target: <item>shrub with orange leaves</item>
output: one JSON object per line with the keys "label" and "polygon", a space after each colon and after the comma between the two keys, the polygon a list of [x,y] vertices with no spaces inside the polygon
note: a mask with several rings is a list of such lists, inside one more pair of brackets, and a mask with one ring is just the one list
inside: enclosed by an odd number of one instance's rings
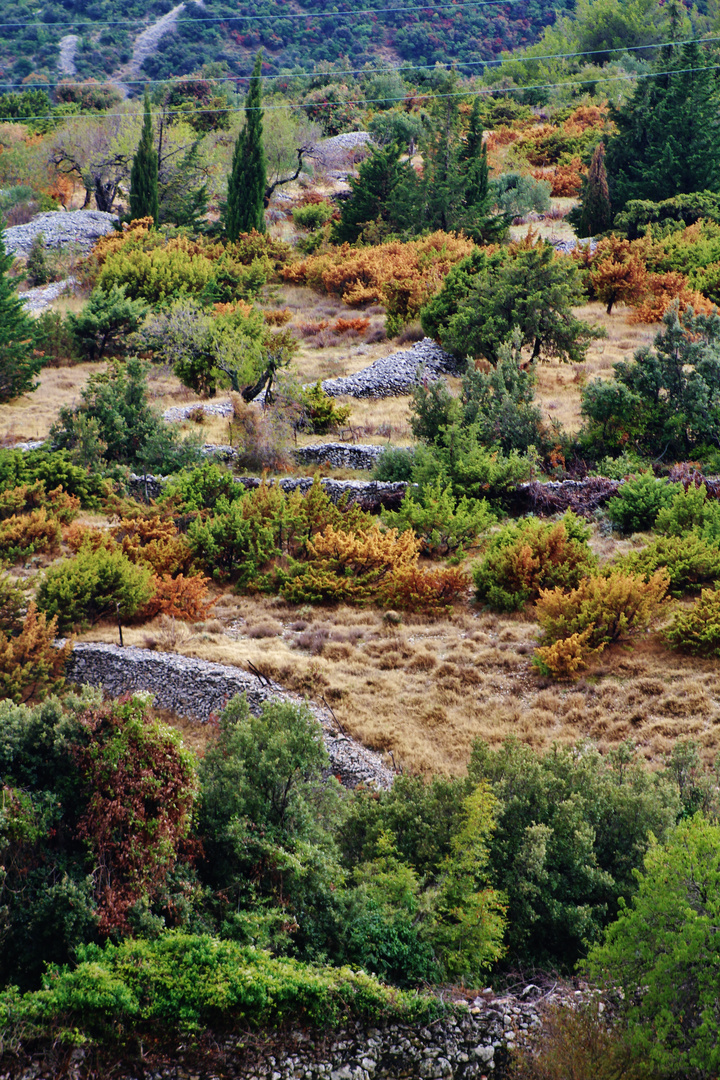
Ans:
{"label": "shrub with orange leaves", "polygon": [[194,559],[187,539],[177,531],[174,521],[155,516],[122,519],[112,531],[113,538],[119,545],[123,554],[133,563],[145,563],[151,567],[156,575],[173,575],[189,570]]}
{"label": "shrub with orange leaves", "polygon": [[647,294],[647,272],[642,250],[637,243],[620,239],[614,234],[598,244],[590,273],[590,281],[595,294],[605,304],[608,316],[616,302],[635,303]]}
{"label": "shrub with orange leaves", "polygon": [[43,507],[28,514],[14,515],[0,522],[0,560],[16,561],[36,552],[48,552],[58,550],[61,538],[61,529],[60,522],[48,513],[47,508]]}
{"label": "shrub with orange leaves", "polygon": [[439,291],[449,270],[475,249],[474,243],[467,238],[438,231],[426,237],[406,242],[395,241],[355,250],[346,244],[310,257],[303,261],[284,268],[281,273],[286,281],[301,284],[339,296],[349,305],[375,302],[385,305],[393,329],[398,329],[417,314],[427,301]]}
{"label": "shrub with orange leaves", "polygon": [[663,273],[648,273],[646,279],[646,290],[644,295],[639,301],[630,315],[630,322],[651,323],[660,322],[672,305],[678,303],[680,312],[691,307],[696,314],[711,314],[716,306],[697,290],[692,288],[687,277],[681,273],[674,271]]}
{"label": "shrub with orange leaves", "polygon": [[23,484],[0,492],[0,520],[37,509],[44,508],[61,523],[66,524],[72,521],[80,510],[80,499],[66,493],[61,485],[46,493],[44,480],[38,480],[31,484]]}
{"label": "shrub with orange leaves", "polygon": [[267,325],[276,326],[284,326],[292,319],[292,313],[289,308],[284,308],[279,310],[263,311],[263,319]]}
{"label": "shrub with orange leaves", "polygon": [[594,650],[588,643],[593,629],[589,628],[581,633],[575,633],[567,638],[561,639],[548,646],[543,646],[536,648],[532,664],[541,674],[550,676],[559,680],[570,679],[580,671],[587,667],[587,662],[591,654],[601,652],[604,645]]}
{"label": "shrub with orange leaves", "polygon": [[583,178],[587,171],[579,157],[575,157],[569,162],[549,168],[536,168],[532,170],[531,174],[535,179],[549,181],[551,185],[551,196],[556,197],[576,197],[581,191]]}
{"label": "shrub with orange leaves", "polygon": [[39,613],[33,601],[29,606],[21,631],[16,635],[0,630],[0,698],[9,698],[17,703],[35,701],[62,688],[65,667],[73,646],[72,640],[68,640],[61,647],[56,647],[57,617],[48,619],[44,613]]}
{"label": "shrub with orange leaves", "polygon": [[196,622],[206,619],[217,599],[206,600],[210,579],[203,575],[189,576],[179,574],[174,578],[165,573],[162,577],[155,575],[151,581],[155,590],[153,595],[146,605],[137,613],[136,618],[140,621],[146,621],[160,614],[190,622]]}
{"label": "shrub with orange leaves", "polygon": [[100,548],[114,549],[116,545],[110,533],[103,529],[73,522],[64,532],[63,539],[72,552],[76,554],[84,547],[88,547],[91,551],[96,551]]}

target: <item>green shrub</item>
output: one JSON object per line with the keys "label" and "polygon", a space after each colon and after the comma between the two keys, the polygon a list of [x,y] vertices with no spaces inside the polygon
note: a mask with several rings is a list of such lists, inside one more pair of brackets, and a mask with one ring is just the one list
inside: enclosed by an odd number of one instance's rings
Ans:
{"label": "green shrub", "polygon": [[511,217],[522,216],[530,212],[544,213],[550,209],[551,184],[547,181],[537,180],[532,176],[511,172],[503,174],[492,182],[492,189],[501,212]]}
{"label": "green shrub", "polygon": [[407,447],[398,447],[386,446],[378,457],[372,474],[373,479],[385,482],[410,482],[414,463],[414,449]]}
{"label": "green shrub", "polygon": [[544,523],[535,517],[505,526],[490,539],[482,561],[473,569],[473,577],[477,599],[500,611],[515,611],[532,599],[536,599],[542,589],[560,588],[574,588],[587,575],[595,570],[598,561],[587,543],[590,532],[570,510],[558,523]]}
{"label": "green shrub", "polygon": [[676,609],[670,626],[666,631],[666,636],[673,648],[699,655],[720,656],[720,585],[716,585],[714,589],[703,589],[699,598],[695,601],[690,609]]}
{"label": "green shrub", "polygon": [[118,945],[79,947],[77,967],[53,969],[44,988],[21,997],[11,990],[0,996],[0,1022],[4,1029],[22,1029],[73,1043],[79,1036],[92,1042],[115,1044],[119,1030],[130,1029],[141,1039],[143,1032],[162,1032],[174,1045],[179,1035],[202,1031],[220,1022],[234,1027],[238,1022],[256,1028],[271,1028],[302,1021],[320,1027],[337,1027],[351,1017],[368,1020],[384,1017],[423,1024],[443,1012],[436,999],[407,995],[388,989],[370,975],[345,968],[312,967],[289,959],[274,959],[269,953],[205,935],[173,932],[154,940],[127,940]]}
{"label": "green shrub", "polygon": [[319,379],[316,384],[301,391],[300,400],[303,411],[303,426],[309,431],[316,434],[324,434],[341,426],[348,421],[352,408],[348,405],[342,406],[337,404],[334,398],[328,395],[323,390]]}
{"label": "green shrub", "polygon": [[214,510],[221,499],[225,500],[228,504],[243,497],[246,489],[236,481],[231,470],[206,460],[191,469],[185,469],[176,474],[163,489],[158,501],[160,505],[171,504],[183,513]]}
{"label": "green shrub", "polygon": [[67,451],[51,451],[40,449],[25,453],[18,451],[0,449],[0,491],[43,480],[47,491],[61,487],[68,495],[78,497],[85,508],[95,509],[110,492],[110,484],[96,471],[91,471],[72,462]]}
{"label": "green shrub", "polygon": [[655,521],[654,528],[656,532],[671,536],[683,536],[689,532],[696,531],[702,534],[705,539],[717,542],[720,538],[720,502],[708,499],[705,484],[699,486],[691,485],[686,490],[682,489],[676,493],[671,504],[661,509]]}
{"label": "green shrub", "polygon": [[52,310],[45,310],[34,319],[34,351],[42,355],[44,365],[52,367],[71,366],[80,362],[83,358],[78,348],[76,339],[70,328],[70,323],[59,312]]}
{"label": "green shrub", "polygon": [[507,494],[532,476],[535,466],[535,455],[521,455],[516,450],[505,454],[501,450],[485,446],[476,427],[462,428],[454,423],[441,434],[439,443],[431,447],[420,446],[415,450],[412,481],[422,487],[433,484],[439,476],[445,483],[450,482],[454,496],[502,501]]}
{"label": "green shrub", "polygon": [[670,588],[673,595],[679,596],[720,579],[720,547],[700,536],[689,534],[683,536],[660,537],[638,552],[633,552],[617,561],[617,566],[628,572],[644,575],[647,580],[658,570],[666,570],[670,580]]}
{"label": "green shrub", "polygon": [[133,299],[127,295],[125,285],[114,285],[107,290],[98,288],[94,290],[84,308],[77,314],[68,315],[67,322],[77,348],[87,360],[99,360],[108,352],[125,351],[117,348],[128,335],[138,330],[148,311],[148,305],[141,299]]}
{"label": "green shrub", "polygon": [[615,527],[625,533],[639,532],[652,528],[659,512],[663,509],[670,506],[674,497],[680,490],[680,486],[655,479],[652,473],[644,473],[625,482],[620,488],[617,495],[608,501],[607,508],[608,516]]}
{"label": "green shrub", "polygon": [[118,551],[109,551],[101,548],[96,551],[82,549],[74,559],[66,559],[49,568],[38,590],[38,606],[50,616],[57,616],[59,628],[63,630],[94,623],[103,618],[114,617],[117,611],[125,618],[130,617],[149,600],[153,593],[152,570],[148,565],[132,563]]}
{"label": "green shrub", "polygon": [[615,480],[622,480],[637,474],[647,472],[649,467],[648,462],[631,451],[624,451],[616,457],[605,457],[598,462],[596,467],[591,474]]}
{"label": "green shrub", "polygon": [[328,202],[321,202],[294,208],[292,212],[293,220],[294,224],[298,227],[313,232],[320,228],[332,217],[335,212],[334,206]]}
{"label": "green shrub", "polygon": [[464,497],[459,500],[453,497],[450,486],[445,484],[438,478],[433,486],[423,488],[417,496],[412,489],[407,491],[399,511],[383,513],[382,520],[388,527],[396,528],[401,532],[411,528],[421,542],[421,550],[427,555],[442,556],[462,553],[464,546],[472,543],[495,522],[496,517],[486,500],[470,500]]}

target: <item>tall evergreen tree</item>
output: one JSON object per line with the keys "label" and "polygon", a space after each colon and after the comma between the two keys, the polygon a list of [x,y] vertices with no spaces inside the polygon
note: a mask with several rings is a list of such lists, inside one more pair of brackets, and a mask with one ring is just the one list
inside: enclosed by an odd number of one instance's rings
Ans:
{"label": "tall evergreen tree", "polygon": [[261,106],[261,53],[257,53],[245,106],[245,122],[235,145],[231,170],[228,180],[228,191],[225,228],[228,239],[234,242],[241,233],[255,229],[260,232],[265,232],[264,208],[267,179],[266,159],[263,141],[263,114]]}
{"label": "tall evergreen tree", "polygon": [[158,189],[158,155],[153,144],[153,131],[149,99],[146,92],[144,102],[144,118],[141,136],[138,147],[133,159],[130,181],[130,212],[133,220],[150,216],[157,225],[159,214]]}
{"label": "tall evergreen tree", "polygon": [[0,402],[4,402],[35,388],[34,377],[43,364],[43,358],[33,354],[34,326],[17,295],[13,281],[8,274],[14,260],[6,251],[2,231],[4,225],[0,221]]}
{"label": "tall evergreen tree", "polygon": [[409,162],[400,160],[401,150],[399,143],[378,147],[360,164],[358,177],[350,179],[351,197],[342,203],[340,221],[333,226],[332,238],[335,243],[355,242],[368,225],[374,224],[390,233],[402,231],[409,223],[404,214],[405,195],[408,189],[417,187],[417,177]]}
{"label": "tall evergreen tree", "polygon": [[713,60],[695,41],[678,46],[672,46],[660,60],[656,77],[640,81],[629,103],[611,113],[618,132],[608,142],[606,163],[613,213],[620,211],[629,200],[640,199],[661,201],[679,194],[707,190],[720,191],[720,94],[712,68]]}
{"label": "tall evergreen tree", "polygon": [[568,215],[568,219],[580,237],[591,237],[610,229],[613,219],[607,177],[604,161],[605,153],[604,143],[600,142],[594,152],[587,177],[584,183],[580,206],[573,209]]}

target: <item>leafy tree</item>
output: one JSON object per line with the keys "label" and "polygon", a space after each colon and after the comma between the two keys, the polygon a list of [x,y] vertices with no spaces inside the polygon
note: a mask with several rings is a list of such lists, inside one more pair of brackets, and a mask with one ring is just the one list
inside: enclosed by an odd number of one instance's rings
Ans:
{"label": "leafy tree", "polygon": [[43,359],[34,355],[32,350],[33,334],[33,321],[25,311],[8,273],[15,259],[5,251],[4,238],[0,234],[0,402],[8,401],[35,388],[35,376],[42,366]]}
{"label": "leafy tree", "polygon": [[520,351],[520,335],[516,329],[513,339],[499,347],[497,365],[487,373],[469,364],[464,375],[461,397],[463,422],[468,425],[475,425],[479,436],[486,445],[499,446],[506,453],[513,450],[527,452],[531,446],[538,446],[544,441],[541,412],[535,402],[535,387],[536,377],[534,366],[523,366]]}
{"label": "leafy tree", "polygon": [[236,142],[229,179],[225,228],[228,239],[235,242],[240,234],[255,229],[259,232],[265,232],[264,205],[267,176],[265,153],[263,143],[263,115],[261,105],[261,81],[260,76],[262,64],[261,53],[257,53],[245,106],[245,122]]}
{"label": "leafy tree", "polygon": [[612,212],[605,161],[605,146],[601,141],[595,149],[587,176],[584,180],[579,207],[573,208],[568,215],[568,219],[580,237],[591,237],[608,230],[612,224]]}
{"label": "leafy tree", "polygon": [[434,485],[426,487],[416,496],[411,488],[407,491],[399,511],[383,513],[382,519],[385,524],[400,531],[410,528],[421,541],[423,553],[430,555],[462,554],[464,545],[474,543],[478,536],[492,525],[496,519],[486,500],[469,500],[465,496],[459,500],[454,498],[449,485],[444,486],[439,476]]}
{"label": "leafy tree", "polygon": [[720,130],[716,122],[720,93],[717,87],[711,59],[699,43],[691,41],[674,47],[668,57],[666,50],[657,63],[658,75],[640,81],[627,104],[610,112],[618,132],[608,141],[606,164],[610,181],[610,195],[614,212],[621,211],[630,200],[664,200],[681,193],[717,190],[720,185]]}
{"label": "leafy tree", "polygon": [[647,772],[633,747],[626,743],[604,757],[587,745],[554,749],[541,757],[516,741],[508,739],[498,751],[478,740],[474,745],[469,770],[472,783],[487,782],[497,802],[496,827],[488,842],[492,881],[508,898],[506,942],[510,957],[538,964],[553,963],[570,966],[585,952],[586,942],[599,941],[603,930],[620,909],[621,901],[637,889],[634,873],[656,837],[665,837],[674,823],[680,805],[674,785]]}
{"label": "leafy tree", "polygon": [[667,230],[668,224],[671,228],[676,222],[678,227],[691,225],[700,220],[720,222],[720,194],[710,191],[699,191],[686,194],[682,194],[657,202],[639,199],[629,201],[621,212],[615,216],[614,228],[625,233],[628,240],[633,240],[646,233],[650,225],[657,223]]}
{"label": "leafy tree", "polygon": [[146,92],[144,102],[144,116],[141,137],[132,164],[130,176],[130,213],[132,218],[137,220],[151,216],[155,224],[159,224],[158,177],[158,156],[153,144],[153,132],[149,98]]}
{"label": "leafy tree", "polygon": [[124,617],[132,616],[149,600],[154,591],[151,567],[143,563],[134,564],[119,551],[111,551],[101,548],[96,551],[87,548],[81,550],[75,558],[62,560],[49,569],[38,590],[38,604],[41,610],[57,620],[61,630],[92,624],[101,619],[115,617],[117,611]]}
{"label": "leafy tree", "polygon": [[506,172],[492,182],[492,189],[496,201],[502,212],[510,218],[527,214],[530,210],[541,214],[550,209],[550,200],[551,186],[548,181],[537,180],[533,177],[512,172]]}
{"label": "leafy tree", "polygon": [[675,307],[664,316],[664,328],[656,337],[653,348],[645,347],[637,352],[632,362],[623,361],[615,365],[612,382],[590,383],[583,393],[582,412],[586,419],[584,442],[597,450],[618,451],[631,442],[639,451],[686,461],[699,447],[720,445],[720,316],[695,315],[689,310],[680,315]]}
{"label": "leafy tree", "polygon": [[112,284],[108,289],[98,288],[94,289],[86,305],[78,314],[70,313],[67,317],[68,326],[78,348],[88,360],[99,360],[129,334],[138,330],[148,312],[148,304],[141,298],[132,299],[126,293],[126,285]]}
{"label": "leafy tree", "polygon": [[77,460],[96,469],[109,465],[126,465],[147,470],[154,468],[175,471],[197,458],[197,445],[191,441],[182,442],[171,428],[153,411],[148,402],[147,387],[148,365],[132,356],[124,365],[117,361],[106,371],[92,375],[81,394],[81,403],[76,407],[64,406],[50,432],[53,445],[57,448],[70,450]]}
{"label": "leafy tree", "polygon": [[584,295],[579,269],[566,258],[557,255],[551,245],[539,242],[490,253],[478,252],[451,270],[441,291],[420,313],[424,330],[458,355],[484,357],[494,364],[498,361],[500,347],[517,328],[521,345],[532,345],[532,360],[543,354],[577,362],[584,359],[590,341],[605,334],[573,316],[572,308]]}
{"label": "leafy tree", "polygon": [[655,844],[648,852],[632,904],[621,909],[617,921],[608,928],[605,941],[591,951],[587,968],[593,981],[620,990],[619,1012],[629,1044],[661,1074],[709,1080],[720,1069],[720,1047],[717,1002],[720,991],[717,960],[718,946],[716,929],[720,912],[720,828],[698,815],[679,825],[663,844]]}

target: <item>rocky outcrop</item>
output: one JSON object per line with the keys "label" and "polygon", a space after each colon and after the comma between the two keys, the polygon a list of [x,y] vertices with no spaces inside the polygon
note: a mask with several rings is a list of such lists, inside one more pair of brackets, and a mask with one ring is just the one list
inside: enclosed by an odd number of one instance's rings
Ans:
{"label": "rocky outcrop", "polygon": [[[258,715],[264,702],[280,698],[300,703],[302,699],[287,693],[276,683],[238,667],[223,665],[175,654],[100,643],[80,643],[75,645],[65,674],[70,682],[100,686],[112,697],[140,690],[153,692],[156,706],[200,722],[207,722],[212,715],[220,713],[230,699],[239,694],[245,694],[251,711]],[[309,707],[321,724],[330,762],[330,770],[347,788],[364,784],[378,788],[390,788],[394,774],[386,767],[380,754],[369,750],[340,730],[329,709],[308,702]]]}
{"label": "rocky outcrop", "polygon": [[426,338],[406,350],[402,350],[380,359],[352,375],[322,381],[322,389],[330,396],[345,395],[360,398],[382,398],[409,394],[421,376],[434,381],[445,374],[460,375],[466,362],[446,352],[430,338]]}
{"label": "rocky outcrop", "polygon": [[33,242],[41,234],[46,248],[74,247],[84,253],[89,252],[99,238],[113,232],[118,219],[112,214],[94,210],[78,210],[69,212],[59,211],[52,211],[39,214],[29,222],[6,229],[4,233],[5,246],[8,252],[20,257],[27,257]]}

